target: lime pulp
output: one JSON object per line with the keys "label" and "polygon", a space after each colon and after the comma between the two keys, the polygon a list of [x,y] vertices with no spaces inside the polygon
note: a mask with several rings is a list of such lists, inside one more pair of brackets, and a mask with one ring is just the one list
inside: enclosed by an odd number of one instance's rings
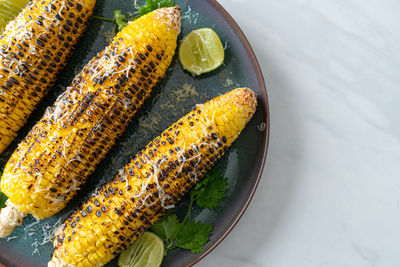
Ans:
{"label": "lime pulp", "polygon": [[183,38],[179,48],[179,59],[183,68],[188,71],[195,75],[198,75],[209,72],[216,69],[223,63],[224,59],[224,49],[220,39],[216,32],[210,28],[201,28],[191,32]]}
{"label": "lime pulp", "polygon": [[121,267],[158,267],[161,265],[164,255],[164,246],[163,241],[155,234],[150,232],[146,232],[141,236],[130,246],[121,254],[118,260],[118,265]]}

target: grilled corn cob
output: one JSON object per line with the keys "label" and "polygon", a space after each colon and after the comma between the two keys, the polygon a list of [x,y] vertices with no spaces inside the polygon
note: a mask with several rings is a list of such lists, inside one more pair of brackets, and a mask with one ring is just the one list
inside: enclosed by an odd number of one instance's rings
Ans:
{"label": "grilled corn cob", "polygon": [[[156,84],[164,75],[172,59],[177,43],[177,36],[180,30],[180,11],[178,7],[160,9],[146,15],[131,23],[116,35],[112,43],[94,58],[88,64],[74,80],[71,85],[33,128],[28,135],[20,144],[6,165],[1,182],[1,190],[9,197],[10,205],[21,213],[27,212],[39,219],[50,216],[61,210],[85,181],[125,129],[133,117],[142,106]],[[0,220],[0,230],[6,228]]]}
{"label": "grilled corn cob", "polygon": [[101,266],[120,253],[153,224],[187,192],[205,174],[233,143],[254,113],[257,105],[255,93],[247,88],[238,88],[197,107],[171,126],[151,142],[121,169],[112,181],[102,187],[64,222],[63,229],[55,238],[54,244],[55,250],[49,266]]}
{"label": "grilled corn cob", "polygon": [[94,8],[95,0],[62,0],[58,1],[48,0],[35,0],[30,2],[16,18],[7,25],[4,31],[0,36],[0,153],[7,147],[16,136],[18,131],[25,123],[27,119],[38,103],[56,81],[58,73],[64,66],[79,38],[83,33]]}

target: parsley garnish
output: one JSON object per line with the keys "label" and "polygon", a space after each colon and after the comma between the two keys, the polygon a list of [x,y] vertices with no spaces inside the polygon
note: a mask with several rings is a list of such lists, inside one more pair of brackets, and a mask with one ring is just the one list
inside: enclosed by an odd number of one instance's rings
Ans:
{"label": "parsley garnish", "polygon": [[196,200],[197,205],[200,207],[212,209],[218,206],[221,200],[226,197],[227,185],[228,185],[226,177],[221,179],[222,175],[222,171],[214,169],[208,173],[207,178],[201,181],[195,186],[194,190],[190,193]]}
{"label": "parsley garnish", "polygon": [[176,246],[185,249],[190,249],[192,253],[199,253],[203,251],[204,244],[208,242],[210,234],[214,226],[205,224],[201,222],[196,222],[193,220],[189,220],[184,226],[177,236],[177,242]]}
{"label": "parsley garnish", "polygon": [[172,7],[175,5],[174,1],[170,0],[146,0],[146,4],[145,4],[139,8],[137,16],[130,18],[126,18],[126,15],[122,14],[122,10],[114,10],[113,13],[113,19],[106,18],[99,16],[91,16],[95,19],[96,19],[109,22],[113,22],[116,26],[116,30],[119,31],[127,25],[129,21],[135,20],[141,16],[142,16],[159,8],[168,7]]}
{"label": "parsley garnish", "polygon": [[139,15],[136,17],[139,17],[159,8],[166,7],[172,7],[176,4],[171,0],[147,0],[145,5],[142,6],[139,10]]}
{"label": "parsley garnish", "polygon": [[127,20],[125,15],[123,15],[121,10],[114,10],[113,13],[113,20],[117,27],[118,31],[122,30],[122,28],[123,28],[127,25],[129,20],[128,19]]}
{"label": "parsley garnish", "polygon": [[152,227],[152,231],[156,234],[161,238],[165,240],[163,241],[170,246],[174,243],[174,240],[178,233],[181,229],[182,228],[182,224],[180,223],[176,214],[171,214],[171,215],[164,217],[156,224]]}
{"label": "parsley garnish", "polygon": [[5,202],[6,202],[8,198],[0,191],[0,208],[2,208],[6,207]]}
{"label": "parsley garnish", "polygon": [[167,252],[177,247],[191,250],[192,253],[198,253],[203,251],[203,246],[208,242],[213,226],[201,222],[197,222],[193,219],[189,220],[192,208],[195,203],[198,207],[213,209],[219,206],[221,200],[226,197],[227,185],[228,187],[227,178],[222,177],[222,171],[218,170],[211,170],[204,178],[201,182],[198,183],[190,193],[190,203],[185,217],[181,223],[176,214],[170,214],[164,217],[150,229],[162,239],[163,239]]}

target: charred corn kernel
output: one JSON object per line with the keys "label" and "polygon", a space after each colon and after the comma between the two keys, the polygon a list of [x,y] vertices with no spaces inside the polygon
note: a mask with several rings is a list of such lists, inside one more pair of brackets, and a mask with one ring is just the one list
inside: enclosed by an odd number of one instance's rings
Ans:
{"label": "charred corn kernel", "polygon": [[72,51],[78,40],[83,33],[94,8],[95,0],[62,0],[58,1],[48,0],[32,0],[15,19],[9,23],[0,37],[0,153],[7,147],[16,136],[19,129],[25,124],[27,119],[38,103],[56,81],[58,73],[66,64],[67,59],[71,56]]}
{"label": "charred corn kernel", "polygon": [[[38,218],[44,218],[52,215],[61,210],[85,181],[125,129],[133,117],[142,106],[153,88],[165,73],[172,59],[177,43],[177,36],[180,30],[180,7],[159,9],[144,16],[131,23],[116,35],[112,43],[95,57],[88,64],[74,80],[71,85],[46,112],[42,119],[35,125],[13,154],[5,167],[1,181],[1,190],[20,211],[27,212]],[[84,214],[88,215],[93,212],[89,208]]]}
{"label": "charred corn kernel", "polygon": [[[200,179],[226,151],[236,139],[255,112],[257,103],[255,93],[247,88],[238,88],[197,107],[171,126],[151,142],[141,151],[116,175],[112,181],[103,186],[64,222],[64,230],[54,239],[55,250],[49,266],[78,266],[81,262],[76,260],[76,255],[88,255],[89,264],[83,266],[97,266],[105,264],[128,247],[135,239],[152,225]],[[100,260],[94,260],[90,247],[96,245]],[[82,233],[89,245],[81,246],[82,240],[76,235],[75,231]],[[101,246],[98,246],[98,233],[106,239],[102,238]],[[217,118],[226,117],[226,122],[217,122]],[[89,209],[93,211],[89,214],[85,213]]]}

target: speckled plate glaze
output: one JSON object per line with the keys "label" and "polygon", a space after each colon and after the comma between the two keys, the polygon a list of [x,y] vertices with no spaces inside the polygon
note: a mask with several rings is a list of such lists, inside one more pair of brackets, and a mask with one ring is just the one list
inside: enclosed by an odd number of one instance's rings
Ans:
{"label": "speckled plate glaze", "polygon": [[[202,103],[213,97],[240,86],[251,87],[258,95],[259,103],[256,114],[231,149],[215,167],[222,170],[229,181],[228,197],[223,201],[222,206],[212,211],[195,209],[193,218],[215,225],[211,236],[202,253],[196,254],[177,249],[168,254],[162,266],[191,266],[204,257],[223,240],[236,224],[249,204],[259,182],[266,157],[269,134],[269,115],[267,95],[263,78],[256,58],[246,38],[238,26],[225,10],[215,0],[175,0],[181,6],[183,15],[180,39],[192,30],[203,27],[213,28],[219,35],[226,48],[224,65],[211,73],[194,78],[182,69],[176,55],[166,76],[117,144],[99,166],[86,185],[61,213],[37,223],[32,217],[28,217],[22,226],[18,227],[9,238],[0,239],[0,261],[7,266],[29,267],[46,266],[53,252],[52,241],[43,234],[48,232],[56,225],[64,220],[73,209],[100,185],[112,179],[113,175],[133,155],[172,123],[193,108],[196,103]],[[36,121],[40,119],[46,107],[51,104],[71,81],[75,73],[81,69],[88,61],[108,44],[102,33],[106,32],[113,26],[101,21],[92,20],[89,28],[65,70],[61,74],[57,84],[30,118],[29,122],[20,132],[18,137],[0,157],[0,164],[2,169],[20,140],[24,137]],[[133,0],[98,0],[95,14],[106,17],[112,17],[112,10],[119,9],[134,12]],[[194,86],[197,93],[186,96],[177,96],[176,93],[184,83]],[[184,201],[177,206],[178,215],[184,212],[188,202]],[[116,259],[106,266],[117,266]],[[171,110],[165,109],[170,103],[175,107]],[[154,126],[150,129],[146,127],[151,120]]]}

